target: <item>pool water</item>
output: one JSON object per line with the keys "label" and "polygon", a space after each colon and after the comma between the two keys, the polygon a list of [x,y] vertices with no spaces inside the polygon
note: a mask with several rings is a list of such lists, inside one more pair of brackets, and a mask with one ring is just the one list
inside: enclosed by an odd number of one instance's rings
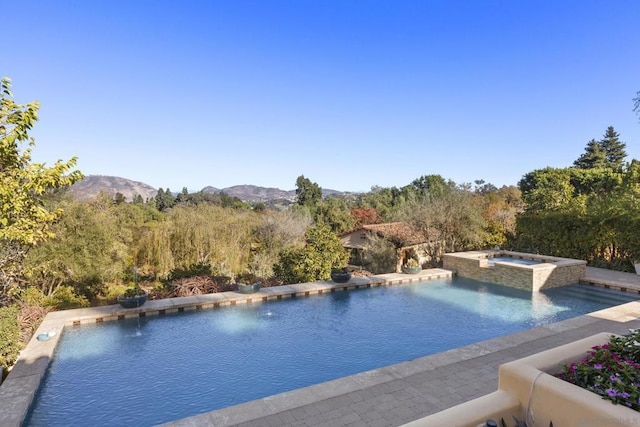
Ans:
{"label": "pool water", "polygon": [[540,264],[540,261],[522,259],[509,257],[494,257],[492,258],[488,258],[488,264],[491,265],[495,265],[496,262],[505,262],[524,265],[533,265]]}
{"label": "pool water", "polygon": [[339,291],[327,295],[288,299],[257,304],[65,328],[46,376],[25,424],[29,426],[55,426],[82,425],[102,426],[125,425],[147,426],[170,421],[462,346],[576,316],[633,300],[633,295],[603,289],[593,296],[593,287],[573,285],[536,294],[512,288],[460,278],[363,290]]}

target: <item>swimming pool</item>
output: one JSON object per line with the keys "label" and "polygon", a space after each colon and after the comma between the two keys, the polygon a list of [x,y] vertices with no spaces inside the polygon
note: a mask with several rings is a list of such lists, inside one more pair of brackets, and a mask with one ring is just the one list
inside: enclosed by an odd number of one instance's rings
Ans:
{"label": "swimming pool", "polygon": [[553,322],[633,300],[633,295],[609,291],[593,297],[591,288],[580,286],[553,289],[540,294],[458,278],[374,289],[336,292],[325,296],[274,301],[259,304],[122,321],[65,329],[54,358],[26,425],[68,425],[79,420],[88,425],[151,425],[180,418],[434,353]]}

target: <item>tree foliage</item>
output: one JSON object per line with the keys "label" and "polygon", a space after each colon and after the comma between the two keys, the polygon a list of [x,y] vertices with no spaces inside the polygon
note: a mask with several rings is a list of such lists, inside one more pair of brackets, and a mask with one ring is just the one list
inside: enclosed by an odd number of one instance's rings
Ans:
{"label": "tree foliage", "polygon": [[8,372],[9,367],[13,365],[17,359],[21,350],[20,339],[20,329],[17,321],[19,309],[18,305],[14,305],[9,307],[0,307],[0,383],[4,379]]}
{"label": "tree foliage", "polygon": [[607,166],[617,170],[621,170],[624,164],[624,161],[627,155],[625,149],[627,144],[619,140],[619,133],[614,130],[613,126],[609,126],[600,142],[605,154]]}
{"label": "tree foliage", "polygon": [[581,169],[602,168],[606,167],[607,161],[607,157],[606,152],[600,142],[593,139],[588,142],[584,153],[574,162],[574,166]]}
{"label": "tree foliage", "polygon": [[627,155],[625,150],[626,144],[619,139],[619,135],[612,126],[609,126],[600,142],[593,139],[588,142],[584,153],[574,162],[574,166],[581,169],[604,168],[610,168],[620,171],[624,165],[624,161]]}
{"label": "tree foliage", "polygon": [[209,204],[195,206],[181,205],[174,207],[164,220],[151,225],[140,238],[135,257],[135,263],[144,272],[159,278],[166,278],[173,269],[188,269],[194,265],[209,265],[214,270],[233,277],[245,269],[249,259],[253,233],[258,221],[257,215],[251,211],[231,209]]}
{"label": "tree foliage", "polygon": [[337,236],[326,225],[320,224],[307,229],[305,236],[305,246],[292,246],[281,252],[278,262],[274,266],[275,277],[284,283],[302,283],[330,279],[331,269],[345,266],[348,260],[348,255]]}
{"label": "tree foliage", "polygon": [[316,205],[315,216],[315,221],[318,223],[322,223],[328,225],[334,233],[339,234],[347,231],[353,229],[356,223],[355,219],[350,213],[350,205],[344,197],[329,196]]}
{"label": "tree foliage", "polygon": [[486,245],[485,230],[486,222],[482,215],[482,206],[473,194],[465,190],[457,188],[449,188],[443,193],[427,194],[405,204],[399,214],[398,218],[408,223],[421,234],[423,240],[429,244],[431,260],[438,261],[443,252],[452,252],[475,249],[479,249]]}
{"label": "tree foliage", "polygon": [[298,205],[305,206],[309,208],[314,208],[322,198],[322,190],[320,186],[302,175],[300,175],[296,181],[296,201]]}
{"label": "tree foliage", "polygon": [[75,157],[65,162],[60,160],[50,167],[31,161],[31,151],[36,142],[28,135],[38,118],[39,103],[35,101],[23,105],[13,102],[10,79],[3,77],[0,83],[0,296],[5,294],[15,281],[19,274],[23,258],[29,248],[53,236],[51,227],[61,214],[61,210],[48,210],[44,205],[44,197],[53,191],[70,185],[82,178],[80,171],[72,171],[76,163]]}
{"label": "tree foliage", "polygon": [[512,244],[519,250],[587,260],[592,265],[624,270],[631,270],[631,260],[640,259],[640,239],[637,232],[640,227],[640,163],[635,159],[628,163],[623,162],[626,156],[624,143],[620,141],[618,133],[610,125],[601,141],[590,141],[584,154],[574,163],[575,167],[560,169],[550,168],[529,172],[519,183],[525,205],[525,212],[518,216],[516,230]]}

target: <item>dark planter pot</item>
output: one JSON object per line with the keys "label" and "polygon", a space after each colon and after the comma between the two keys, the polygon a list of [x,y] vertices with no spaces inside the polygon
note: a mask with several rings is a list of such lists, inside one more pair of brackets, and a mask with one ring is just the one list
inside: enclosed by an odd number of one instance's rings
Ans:
{"label": "dark planter pot", "polygon": [[422,271],[422,267],[421,266],[413,267],[406,267],[406,266],[402,268],[403,273],[408,274],[417,274],[421,272]]}
{"label": "dark planter pot", "polygon": [[238,288],[238,292],[245,294],[250,294],[259,291],[260,287],[260,283],[248,284],[237,283]]}
{"label": "dark planter pot", "polygon": [[149,294],[145,294],[133,297],[118,296],[117,300],[120,305],[124,308],[136,308],[142,306],[147,300]]}
{"label": "dark planter pot", "polygon": [[347,272],[348,273],[331,273],[331,280],[337,283],[346,283],[352,278],[351,274]]}

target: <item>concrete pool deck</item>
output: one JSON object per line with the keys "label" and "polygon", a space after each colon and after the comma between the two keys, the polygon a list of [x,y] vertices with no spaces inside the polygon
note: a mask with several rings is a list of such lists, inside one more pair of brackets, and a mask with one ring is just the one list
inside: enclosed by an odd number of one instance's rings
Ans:
{"label": "concrete pool deck", "polygon": [[[568,320],[366,372],[164,424],[171,426],[398,426],[494,391],[497,387],[499,365],[506,362],[600,332],[625,333],[631,328],[640,327],[640,302],[633,302]],[[432,278],[450,277],[452,273],[447,270],[433,269],[424,271],[418,275],[392,274],[353,279],[347,284],[321,282],[265,288],[256,294],[245,295],[234,292],[152,301],[137,309],[123,309],[118,306],[99,307],[50,313],[41,325],[7,379],[0,388],[0,426],[20,426],[45,371],[60,334],[56,334],[47,341],[37,341],[37,335],[53,330],[59,332],[66,326],[208,308],[333,292],[356,288],[392,285]],[[621,289],[640,294],[640,275],[588,268],[583,283]]]}

